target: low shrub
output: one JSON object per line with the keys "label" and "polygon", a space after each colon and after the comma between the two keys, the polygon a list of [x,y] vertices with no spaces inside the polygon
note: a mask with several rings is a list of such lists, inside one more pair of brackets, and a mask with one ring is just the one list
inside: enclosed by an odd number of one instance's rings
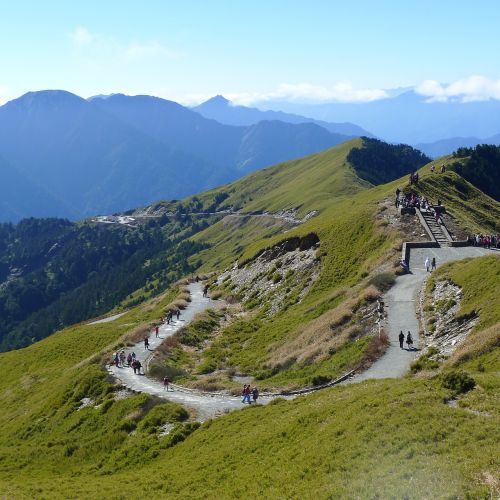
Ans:
{"label": "low shrub", "polygon": [[215,290],[210,294],[210,298],[213,300],[217,300],[221,298],[223,294],[222,291],[218,290]]}
{"label": "low shrub", "polygon": [[173,366],[167,365],[163,365],[154,364],[150,365],[148,374],[154,378],[159,380],[163,380],[167,376],[170,380],[175,381],[175,379],[181,377],[186,376],[187,372],[179,368]]}
{"label": "low shrub", "polygon": [[311,382],[313,386],[318,387],[316,386],[321,386],[331,381],[331,377],[329,376],[321,375],[317,375],[313,377],[312,376]]}
{"label": "low shrub", "polygon": [[442,386],[447,389],[451,390],[456,394],[462,394],[474,389],[476,383],[474,379],[467,373],[463,371],[454,370],[443,374],[442,379]]}
{"label": "low shrub", "polygon": [[385,273],[380,273],[372,277],[368,282],[373,285],[382,292],[384,292],[391,288],[394,284],[396,279],[394,273],[384,272]]}

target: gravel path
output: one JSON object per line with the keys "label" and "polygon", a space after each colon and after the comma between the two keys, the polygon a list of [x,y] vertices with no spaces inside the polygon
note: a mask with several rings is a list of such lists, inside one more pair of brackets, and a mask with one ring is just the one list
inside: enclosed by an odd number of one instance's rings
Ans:
{"label": "gravel path", "polygon": [[[133,369],[126,366],[122,367],[111,366],[107,368],[111,374],[128,388],[137,392],[144,392],[176,402],[195,410],[198,420],[202,421],[215,416],[237,409],[243,408],[242,397],[236,397],[221,393],[208,393],[189,389],[173,385],[174,390],[165,391],[162,383],[143,375],[134,374]],[[159,338],[156,338],[154,332],[149,338],[149,350],[145,350],[143,341],[138,343],[125,352],[135,352],[142,365],[146,367],[153,352],[167,337],[171,336],[183,326],[189,323],[196,314],[216,305],[214,301],[203,297],[202,283],[193,283],[189,285],[191,301],[186,309],[182,312],[179,320],[175,320],[169,326],[165,323],[160,326]],[[259,403],[267,404],[272,398],[260,396]]]}
{"label": "gravel path", "polygon": [[[411,273],[398,277],[394,286],[384,295],[385,307],[387,311],[387,324],[386,331],[389,336],[390,344],[385,354],[366,371],[352,378],[349,382],[357,382],[369,379],[402,377],[406,374],[412,361],[419,355],[419,324],[416,313],[417,296],[424,283],[430,274],[426,272],[424,264],[426,257],[435,258],[438,267],[446,262],[463,259],[469,257],[479,257],[496,251],[473,247],[444,247],[440,248],[412,249],[410,256],[410,267]],[[413,350],[404,349],[400,349],[398,335],[402,329],[405,335],[410,331],[414,341]]]}
{"label": "gravel path", "polygon": [[[369,379],[402,377],[407,372],[411,363],[419,353],[419,325],[416,313],[417,294],[429,275],[425,270],[424,263],[426,257],[435,257],[438,266],[449,261],[484,255],[491,251],[473,247],[455,248],[444,247],[432,249],[412,249],[410,257],[410,268],[412,273],[398,277],[396,283],[384,297],[387,314],[387,331],[391,344],[382,358],[364,372],[351,378],[348,383],[358,382]],[[166,392],[161,383],[144,375],[134,375],[132,368],[109,366],[108,371],[125,386],[135,392],[145,392],[187,406],[195,411],[198,420],[202,421],[244,407],[240,398],[223,393],[208,393],[173,385],[173,390]],[[160,326],[159,339],[154,334],[149,337],[149,350],[145,350],[142,341],[130,348],[130,352],[134,352],[145,368],[155,349],[168,337],[190,322],[196,314],[216,305],[214,301],[203,297],[202,283],[191,283],[189,287],[191,295],[191,301],[188,306],[182,313],[179,320],[174,320],[169,326],[165,323]],[[414,350],[400,349],[398,338],[399,330],[411,331],[414,342]],[[274,398],[260,395],[258,403],[267,404]]]}
{"label": "gravel path", "polygon": [[123,316],[127,311],[119,313],[118,313],[114,315],[97,320],[87,324],[91,325],[111,322]]}

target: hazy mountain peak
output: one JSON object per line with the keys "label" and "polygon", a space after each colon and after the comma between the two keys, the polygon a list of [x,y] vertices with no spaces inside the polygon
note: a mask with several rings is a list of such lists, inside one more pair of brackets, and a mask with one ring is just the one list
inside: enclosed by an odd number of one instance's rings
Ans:
{"label": "hazy mountain peak", "polygon": [[43,90],[41,91],[32,91],[10,101],[3,106],[8,107],[33,108],[49,106],[53,108],[62,105],[69,105],[86,103],[86,100],[70,92],[62,90]]}
{"label": "hazy mountain peak", "polygon": [[205,101],[198,106],[201,107],[216,107],[227,106],[231,104],[231,102],[223,96],[219,94]]}

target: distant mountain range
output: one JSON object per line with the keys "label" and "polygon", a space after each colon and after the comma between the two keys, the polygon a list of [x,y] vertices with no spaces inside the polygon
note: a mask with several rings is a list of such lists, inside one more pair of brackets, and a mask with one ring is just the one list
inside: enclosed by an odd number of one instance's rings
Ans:
{"label": "distant mountain range", "polygon": [[269,110],[265,111],[255,108],[235,105],[221,95],[218,95],[191,109],[196,111],[205,117],[217,120],[218,122],[230,125],[243,126],[253,125],[261,121],[268,120],[270,121],[277,120],[288,123],[296,124],[305,123],[313,123],[322,127],[333,133],[351,136],[360,136],[373,137],[373,134],[362,128],[352,123],[347,122],[341,123],[335,123],[309,118],[295,114],[278,111]]}
{"label": "distant mountain range", "polygon": [[250,171],[283,161],[323,150],[347,140],[349,136],[333,133],[313,123],[290,124],[279,121],[265,121],[249,126],[236,127],[219,123],[174,102],[148,96],[131,97],[119,94],[87,100],[65,91],[49,91],[31,92],[0,107],[0,159],[0,177],[2,193],[0,220],[15,221],[27,216],[57,216],[75,219],[100,213],[111,213],[166,198],[180,198],[231,181]]}
{"label": "distant mountain range", "polygon": [[477,102],[429,102],[428,98],[419,94],[413,90],[407,90],[384,99],[363,103],[344,103],[308,104],[278,100],[257,102],[256,106],[262,109],[277,109],[329,122],[352,122],[370,131],[378,137],[391,142],[400,142],[410,144],[429,143],[444,139],[458,137],[479,137],[481,142],[500,132],[500,100],[492,100]]}
{"label": "distant mountain range", "polygon": [[461,147],[466,147],[471,148],[481,144],[500,145],[500,134],[495,135],[485,139],[480,139],[476,137],[457,137],[445,139],[430,143],[422,143],[414,146],[419,149],[431,157],[435,158],[449,154]]}

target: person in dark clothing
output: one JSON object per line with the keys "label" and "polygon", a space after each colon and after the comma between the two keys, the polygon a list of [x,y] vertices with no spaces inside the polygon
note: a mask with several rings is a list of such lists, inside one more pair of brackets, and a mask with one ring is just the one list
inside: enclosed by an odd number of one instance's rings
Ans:
{"label": "person in dark clothing", "polygon": [[431,271],[436,270],[436,261],[435,257],[433,257],[431,263]]}
{"label": "person in dark clothing", "polygon": [[208,293],[209,286],[208,285],[208,284],[204,286],[203,293],[203,297],[207,297]]}
{"label": "person in dark clothing", "polygon": [[399,336],[399,340],[400,348],[403,349],[404,345],[405,336],[401,329]]}
{"label": "person in dark clothing", "polygon": [[412,349],[413,344],[413,340],[410,331],[408,331],[406,339],[406,344],[407,342],[408,349]]}
{"label": "person in dark clothing", "polygon": [[177,318],[177,320],[179,320],[181,312],[180,313],[180,309],[178,309],[176,314]]}
{"label": "person in dark clothing", "polygon": [[144,340],[144,349],[147,350],[149,349],[149,340],[147,336]]}
{"label": "person in dark clothing", "polygon": [[252,395],[253,401],[256,405],[257,401],[257,400],[259,396],[259,392],[257,388],[255,386],[252,391]]}

